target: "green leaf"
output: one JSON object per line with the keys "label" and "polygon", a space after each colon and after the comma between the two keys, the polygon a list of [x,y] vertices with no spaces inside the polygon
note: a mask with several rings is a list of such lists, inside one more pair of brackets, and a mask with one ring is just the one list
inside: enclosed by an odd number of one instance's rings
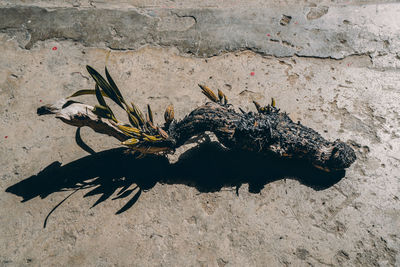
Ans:
{"label": "green leaf", "polygon": [[154,124],[153,118],[153,114],[150,106],[149,103],[147,106],[148,110],[148,114],[150,122],[153,124]]}
{"label": "green leaf", "polygon": [[[66,97],[69,98],[76,97],[84,95],[96,95],[95,90],[89,89],[83,89],[81,90],[80,90],[71,95],[72,96]],[[108,97],[103,91],[102,94],[102,95]]]}
{"label": "green leaf", "polygon": [[135,136],[139,136],[141,135],[141,131],[138,128],[134,127],[127,126],[121,125],[117,125],[117,128],[126,134],[132,136],[132,137]]}
{"label": "green leaf", "polygon": [[129,112],[136,117],[140,124],[141,125],[143,125],[145,122],[143,115],[139,108],[138,108],[133,104],[135,103],[131,103],[132,107],[131,111]]}
{"label": "green leaf", "polygon": [[140,127],[139,122],[135,116],[133,115],[128,111],[127,110],[128,118],[132,126],[136,127]]}
{"label": "green leaf", "polygon": [[103,90],[107,95],[110,99],[111,99],[122,108],[124,108],[118,96],[111,87],[105,79],[94,69],[88,65],[86,67],[89,73],[95,81],[98,86],[103,89]]}
{"label": "green leaf", "polygon": [[96,83],[95,88],[96,97],[100,105],[103,106],[108,107],[101,93],[99,86]]}
{"label": "green leaf", "polygon": [[98,116],[103,118],[110,119],[116,122],[118,121],[116,119],[110,108],[106,106],[96,105],[95,106],[92,112]]}
{"label": "green leaf", "polygon": [[125,102],[124,98],[123,98],[121,93],[111,76],[108,71],[107,67],[105,67],[105,71],[107,79],[111,87],[114,91],[118,97],[119,99],[122,103],[126,103]]}

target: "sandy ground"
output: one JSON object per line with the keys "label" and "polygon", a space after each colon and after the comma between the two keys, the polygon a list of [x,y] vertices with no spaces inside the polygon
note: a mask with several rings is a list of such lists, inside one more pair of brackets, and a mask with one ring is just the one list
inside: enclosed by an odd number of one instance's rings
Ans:
{"label": "sandy ground", "polygon": [[[367,15],[374,10],[380,10],[387,15],[373,21],[364,19],[355,13],[351,30],[359,35],[334,35],[339,27],[325,25],[335,17],[311,19],[303,28],[305,33],[320,24],[325,35],[315,35],[323,49],[298,50],[285,57],[279,56],[288,46],[279,40],[282,49],[263,47],[256,29],[248,36],[255,39],[250,50],[242,47],[239,39],[225,39],[235,44],[227,48],[213,34],[200,48],[216,56],[184,52],[193,46],[179,33],[180,21],[170,21],[167,13],[156,13],[169,26],[161,29],[140,17],[144,24],[156,27],[158,32],[168,31],[169,45],[161,45],[156,38],[135,47],[110,49],[110,42],[102,41],[103,30],[90,32],[87,39],[62,38],[58,33],[74,35],[80,28],[71,30],[48,26],[6,26],[2,19],[0,38],[0,258],[0,265],[9,266],[274,266],[398,266],[400,262],[400,138],[400,87],[398,41],[398,22],[387,19],[395,17],[400,5],[357,1],[352,7],[342,7],[340,2],[298,2],[306,16],[313,8],[329,5],[333,13],[344,8],[354,8]],[[80,89],[93,87],[94,83],[85,69],[87,63],[101,71],[106,64],[125,97],[144,109],[147,103],[151,103],[157,122],[162,122],[165,106],[174,104],[176,118],[182,118],[194,108],[206,102],[196,84],[202,83],[225,92],[232,104],[247,111],[254,110],[252,100],[267,104],[273,96],[279,108],[289,113],[291,118],[313,128],[330,140],[339,138],[352,146],[356,151],[358,159],[337,182],[318,182],[326,176],[314,177],[317,182],[304,182],[302,166],[275,166],[269,162],[256,161],[221,152],[218,147],[206,141],[185,153],[182,149],[169,158],[172,162],[184,162],[174,172],[179,178],[161,179],[164,161],[149,158],[142,161],[127,160],[112,149],[120,146],[117,141],[84,128],[81,132],[82,138],[95,152],[107,151],[92,157],[76,144],[75,129],[50,116],[37,117],[36,109],[43,104],[52,103]],[[237,196],[235,185],[214,188],[206,185],[222,178],[225,169],[249,173],[240,184]],[[39,1],[32,6],[24,2],[3,1],[0,12],[13,8],[33,8],[32,14],[37,14],[37,8],[61,8],[61,4]],[[144,190],[139,197],[137,189],[116,200],[123,176],[133,177]],[[91,7],[90,13],[128,5],[140,11],[142,2],[110,2],[112,6],[93,0],[97,7]],[[84,188],[75,192],[50,215],[43,229],[44,221],[51,210],[73,192],[82,181],[93,181],[98,175],[97,188]],[[177,2],[155,2],[159,7],[163,4],[181,4],[180,8],[199,8],[194,14],[200,14],[207,3]],[[75,16],[91,1],[68,1],[63,7],[76,11]],[[298,168],[292,177],[276,176],[276,168]],[[328,36],[343,46],[324,47],[323,36]],[[124,46],[129,39],[114,37],[114,45]],[[287,10],[289,5],[281,0],[274,8]],[[116,215],[133,198],[135,202],[128,210]],[[82,101],[95,104],[95,97],[80,97]],[[198,32],[208,32],[203,23],[198,21]],[[227,13],[218,11],[213,15],[224,20]],[[262,177],[260,184],[254,186],[252,176]],[[126,33],[140,31],[138,27],[125,29]],[[242,17],[241,7],[236,7],[235,12]],[[270,31],[276,33],[280,26],[271,27]],[[369,27],[360,27],[366,20]],[[299,43],[311,37],[306,35]]]}

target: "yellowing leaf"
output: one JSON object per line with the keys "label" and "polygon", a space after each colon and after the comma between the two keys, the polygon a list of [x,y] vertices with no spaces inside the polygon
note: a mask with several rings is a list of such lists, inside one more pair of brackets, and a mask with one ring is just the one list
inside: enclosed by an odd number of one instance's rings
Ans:
{"label": "yellowing leaf", "polygon": [[125,145],[129,146],[137,144],[139,141],[139,140],[135,138],[132,138],[127,140],[121,143],[124,145]]}
{"label": "yellowing leaf", "polygon": [[141,131],[138,129],[134,127],[125,126],[121,125],[117,125],[117,128],[124,132],[125,133],[132,136],[140,136]]}

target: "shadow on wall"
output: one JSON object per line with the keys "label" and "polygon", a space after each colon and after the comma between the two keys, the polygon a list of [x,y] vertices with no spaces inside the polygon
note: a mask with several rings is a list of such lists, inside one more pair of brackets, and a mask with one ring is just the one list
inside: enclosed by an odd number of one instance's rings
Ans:
{"label": "shadow on wall", "polygon": [[284,160],[268,156],[257,155],[241,151],[226,151],[216,142],[209,142],[189,150],[181,155],[177,163],[170,164],[166,157],[160,156],[149,156],[138,160],[128,152],[126,148],[111,149],[87,156],[62,166],[60,162],[54,162],[39,173],[7,188],[6,192],[12,193],[23,198],[22,203],[38,196],[45,198],[51,194],[57,192],[69,190],[73,192],[55,207],[48,215],[45,221],[44,228],[50,214],[70,196],[80,189],[94,188],[84,196],[100,195],[99,199],[94,203],[93,207],[115,195],[112,200],[131,197],[127,202],[116,214],[124,212],[135,204],[143,190],[149,190],[154,187],[156,183],[181,184],[194,187],[201,192],[212,192],[219,191],[223,187],[229,187],[236,186],[237,190],[243,183],[248,183],[250,192],[259,193],[266,184],[281,179],[288,178],[295,179],[303,184],[318,190],[326,189],[339,181],[345,176],[345,171],[330,173],[323,172],[301,161],[288,159]]}

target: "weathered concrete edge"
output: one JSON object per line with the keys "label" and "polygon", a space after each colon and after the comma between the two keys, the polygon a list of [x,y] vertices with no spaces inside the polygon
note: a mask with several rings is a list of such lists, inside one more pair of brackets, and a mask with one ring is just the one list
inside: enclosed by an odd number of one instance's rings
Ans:
{"label": "weathered concrete edge", "polygon": [[368,55],[372,58],[385,56],[390,58],[395,66],[400,66],[400,21],[396,18],[400,11],[400,4],[393,4],[330,7],[307,7],[301,10],[263,9],[133,9],[124,10],[60,8],[49,10],[43,8],[22,6],[6,8],[0,8],[0,31],[16,37],[20,46],[25,49],[31,49],[37,42],[55,39],[75,41],[89,47],[105,47],[118,50],[136,50],[144,45],[165,46],[173,46],[183,53],[189,53],[199,57],[210,57],[226,52],[245,50],[251,50],[257,53],[279,57],[296,56],[340,59],[352,55]]}

